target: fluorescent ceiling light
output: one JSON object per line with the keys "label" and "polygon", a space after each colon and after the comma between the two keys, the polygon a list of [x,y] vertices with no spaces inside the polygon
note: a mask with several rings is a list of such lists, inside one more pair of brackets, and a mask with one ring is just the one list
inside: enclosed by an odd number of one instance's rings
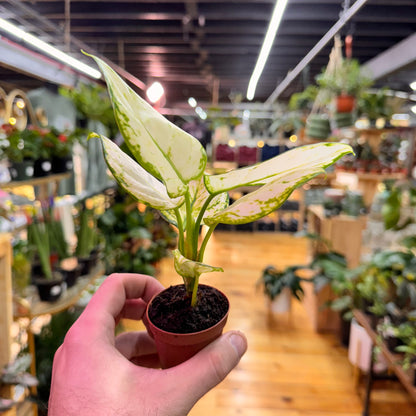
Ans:
{"label": "fluorescent ceiling light", "polygon": [[0,17],[0,29],[1,29],[26,42],[56,59],[93,78],[97,79],[101,78],[101,73],[96,69],[70,56],[51,45],[28,33]]}
{"label": "fluorescent ceiling light", "polygon": [[202,120],[205,120],[207,118],[207,114],[206,113],[201,107],[197,106],[195,109],[195,111]]}
{"label": "fluorescent ceiling light", "polygon": [[257,84],[269,55],[272,46],[279,26],[288,0],[277,0],[273,14],[265,37],[257,62],[251,77],[249,83],[246,96],[248,100],[253,100]]}
{"label": "fluorescent ceiling light", "polygon": [[162,85],[158,82],[156,81],[151,84],[151,86],[147,89],[146,94],[151,103],[155,103],[160,100],[164,93],[164,89]]}
{"label": "fluorescent ceiling light", "polygon": [[197,102],[195,98],[193,97],[189,97],[188,99],[188,103],[191,107],[195,108],[197,106]]}
{"label": "fluorescent ceiling light", "polygon": [[416,81],[415,81],[411,83],[410,86],[412,90],[416,90]]}

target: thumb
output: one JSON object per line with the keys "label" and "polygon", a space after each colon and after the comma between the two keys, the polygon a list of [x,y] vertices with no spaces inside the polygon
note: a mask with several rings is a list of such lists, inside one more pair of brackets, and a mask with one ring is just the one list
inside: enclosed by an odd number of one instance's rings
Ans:
{"label": "thumb", "polygon": [[187,391],[187,401],[189,398],[189,409],[205,394],[223,380],[233,368],[235,368],[247,349],[247,341],[245,336],[240,332],[234,330],[224,334],[187,361],[169,370],[167,369],[177,385],[180,379],[181,388],[176,391]]}

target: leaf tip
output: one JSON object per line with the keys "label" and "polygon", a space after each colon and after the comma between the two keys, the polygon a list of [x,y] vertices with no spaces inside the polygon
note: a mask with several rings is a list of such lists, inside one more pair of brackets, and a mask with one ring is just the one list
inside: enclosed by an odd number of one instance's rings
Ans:
{"label": "leaf tip", "polygon": [[100,138],[101,136],[99,134],[92,132],[88,135],[87,140],[90,140],[92,138]]}

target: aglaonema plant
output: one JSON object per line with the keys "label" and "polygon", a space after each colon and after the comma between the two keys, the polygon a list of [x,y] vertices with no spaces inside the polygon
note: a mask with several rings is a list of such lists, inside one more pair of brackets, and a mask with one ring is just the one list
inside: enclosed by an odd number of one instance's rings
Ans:
{"label": "aglaonema plant", "polygon": [[[204,253],[209,240],[217,224],[244,224],[260,219],[280,207],[295,189],[309,180],[352,150],[349,145],[338,143],[320,143],[296,148],[256,165],[214,175],[205,174],[207,155],[199,141],[167,120],[129,87],[109,66],[97,57],[92,56],[104,74],[119,128],[129,149],[135,160],[122,151],[114,142],[101,135],[91,134],[101,140],[106,161],[110,170],[120,185],[136,199],[160,211],[166,220],[178,228],[178,247],[174,252],[174,264],[176,272],[182,277],[193,307],[197,302],[197,291],[200,275],[205,272],[222,271],[220,267],[203,264]],[[230,205],[227,192],[242,186],[252,186],[253,190]],[[199,237],[202,224],[209,228],[203,239]]]}

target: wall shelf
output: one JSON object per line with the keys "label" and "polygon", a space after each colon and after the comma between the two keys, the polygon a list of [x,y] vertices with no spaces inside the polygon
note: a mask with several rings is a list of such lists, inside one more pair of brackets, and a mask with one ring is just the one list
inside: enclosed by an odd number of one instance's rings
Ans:
{"label": "wall shelf", "polygon": [[15,319],[25,317],[33,318],[41,315],[50,314],[55,314],[63,311],[76,304],[81,296],[82,292],[88,288],[98,278],[104,275],[104,267],[99,263],[89,275],[79,277],[77,283],[72,287],[66,290],[56,302],[46,302],[38,301],[31,305],[27,300],[16,297],[13,300],[15,308],[13,313]]}

